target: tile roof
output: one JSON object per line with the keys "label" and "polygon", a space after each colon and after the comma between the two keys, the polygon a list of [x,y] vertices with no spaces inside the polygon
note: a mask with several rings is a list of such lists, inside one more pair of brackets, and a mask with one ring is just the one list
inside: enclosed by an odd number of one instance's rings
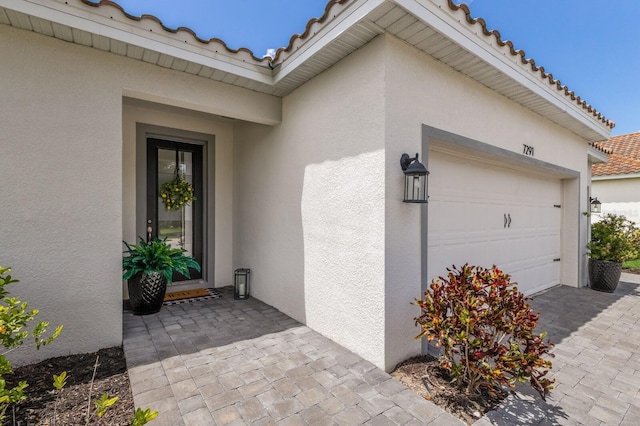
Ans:
{"label": "tile roof", "polygon": [[[307,22],[304,33],[295,34],[291,37],[287,46],[277,49],[274,58],[264,57],[259,59],[250,49],[243,47],[235,50],[228,47],[224,41],[217,38],[213,38],[206,40],[199,37],[191,28],[181,27],[174,29],[165,26],[160,19],[152,15],[144,14],[139,17],[129,14],[117,2],[109,0],[101,0],[97,2],[86,0],[79,0],[88,6],[97,7],[105,5],[116,7],[128,18],[135,21],[141,21],[147,19],[152,20],[159,24],[163,30],[173,34],[183,31],[190,33],[193,38],[203,44],[217,43],[224,47],[229,53],[236,54],[243,52],[250,55],[252,59],[261,64],[267,65],[272,69],[281,61],[285,59],[287,54],[292,52],[297,41],[303,41],[313,35],[312,28],[316,23],[321,24],[333,16],[331,12],[332,7],[337,4],[345,4],[355,0],[328,0],[322,16],[318,18],[312,18]],[[501,47],[507,46],[511,55],[519,58],[522,64],[529,65],[534,73],[539,73],[543,81],[546,80],[549,85],[553,86],[564,95],[610,129],[615,127],[615,123],[608,119],[571,90],[558,79],[554,79],[552,74],[546,72],[543,66],[536,65],[535,60],[527,57],[523,49],[516,50],[510,40],[503,41],[498,30],[489,30],[484,18],[473,18],[467,5],[463,3],[457,5],[451,0],[446,0],[449,7],[453,12],[462,11],[467,22],[472,25],[479,24],[484,35],[495,37],[497,44]]]}
{"label": "tile roof", "polygon": [[468,23],[480,25],[483,33],[487,36],[493,35],[499,46],[508,46],[511,56],[520,56],[520,60],[524,65],[529,64],[533,72],[539,72],[543,80],[547,80],[550,85],[556,86],[557,90],[563,91],[566,96],[576,103],[610,128],[615,127],[615,122],[607,119],[598,111],[579,96],[578,96],[565,85],[563,86],[559,79],[554,79],[552,74],[546,72],[543,66],[536,65],[535,60],[530,58],[526,58],[526,54],[524,50],[514,48],[512,41],[508,40],[503,41],[498,30],[489,30],[485,21],[482,17],[476,18],[472,17],[468,6],[463,3],[457,5],[451,0],[447,0],[449,6],[453,11],[461,10],[465,13],[465,17]]}
{"label": "tile roof", "polygon": [[592,165],[592,176],[599,176],[633,174],[640,173],[640,132],[616,136],[614,136],[607,141],[597,142],[592,145],[599,149],[609,151],[608,159],[606,163]]}
{"label": "tile roof", "polygon": [[202,39],[191,28],[185,27],[171,28],[164,25],[161,19],[151,14],[144,14],[140,16],[131,15],[117,2],[109,0],[101,0],[97,2],[89,0],[79,0],[83,3],[89,6],[98,7],[109,5],[118,9],[129,19],[136,21],[150,20],[154,21],[160,25],[164,31],[174,34],[183,31],[190,33],[194,39],[203,44],[217,43],[222,45],[229,53],[234,53],[245,52],[251,55],[253,59],[259,62],[266,62],[270,61],[274,63],[277,61],[282,53],[289,52],[293,49],[294,44],[297,39],[305,39],[310,35],[313,24],[317,23],[321,24],[327,20],[330,16],[330,10],[334,4],[342,4],[352,0],[329,0],[325,7],[323,14],[320,18],[313,18],[308,21],[302,34],[295,34],[290,38],[289,43],[286,47],[282,47],[277,50],[274,58],[264,57],[260,58],[255,55],[252,50],[244,47],[235,50],[228,47],[224,41],[218,38]]}

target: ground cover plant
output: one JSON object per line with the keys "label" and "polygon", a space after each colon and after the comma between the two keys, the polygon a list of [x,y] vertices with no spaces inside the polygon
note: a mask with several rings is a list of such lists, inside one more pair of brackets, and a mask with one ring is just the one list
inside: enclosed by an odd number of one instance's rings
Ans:
{"label": "ground cover plant", "polygon": [[477,394],[483,389],[493,395],[501,394],[503,387],[512,388],[519,382],[529,382],[544,400],[554,382],[545,377],[552,366],[550,350],[553,345],[545,340],[546,334],[534,334],[539,317],[539,313],[534,313],[527,303],[527,299],[505,273],[496,267],[487,268],[465,265],[460,268],[454,267],[448,270],[448,275],[433,281],[422,299],[415,302],[420,308],[420,315],[414,319],[423,331],[415,338],[424,338],[442,349],[442,355],[439,361],[441,367],[447,371],[453,383],[465,394]]}
{"label": "ground cover plant", "polygon": [[635,270],[639,270],[640,272],[640,259],[636,259],[632,260],[626,261],[623,263],[623,269]]}

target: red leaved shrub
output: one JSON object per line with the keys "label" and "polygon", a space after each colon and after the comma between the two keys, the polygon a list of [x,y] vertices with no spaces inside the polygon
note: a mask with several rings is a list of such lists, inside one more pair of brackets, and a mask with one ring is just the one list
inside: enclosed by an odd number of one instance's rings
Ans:
{"label": "red leaved shrub", "polygon": [[549,341],[544,342],[547,333],[533,334],[539,318],[539,313],[534,313],[528,304],[528,300],[510,280],[510,276],[494,266],[489,269],[465,265],[461,268],[448,269],[448,276],[433,280],[423,299],[414,301],[421,308],[421,315],[415,319],[417,325],[421,325],[422,331],[416,338],[426,338],[444,349],[440,364],[450,372],[451,376],[461,389],[468,393],[477,392],[481,386],[494,393],[502,384],[513,388],[516,382],[528,381],[544,400],[554,381],[545,377],[552,365],[549,350],[553,346]]}

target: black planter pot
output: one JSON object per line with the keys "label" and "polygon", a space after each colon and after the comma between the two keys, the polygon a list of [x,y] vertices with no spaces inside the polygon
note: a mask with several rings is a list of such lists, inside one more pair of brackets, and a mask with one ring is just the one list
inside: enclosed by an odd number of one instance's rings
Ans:
{"label": "black planter pot", "polygon": [[612,293],[616,288],[620,279],[622,268],[622,263],[616,262],[592,259],[589,259],[589,277],[591,286],[594,290]]}
{"label": "black planter pot", "polygon": [[128,280],[129,302],[135,315],[145,315],[159,312],[163,303],[166,291],[167,281],[163,274],[158,272],[154,272],[149,275],[140,273]]}

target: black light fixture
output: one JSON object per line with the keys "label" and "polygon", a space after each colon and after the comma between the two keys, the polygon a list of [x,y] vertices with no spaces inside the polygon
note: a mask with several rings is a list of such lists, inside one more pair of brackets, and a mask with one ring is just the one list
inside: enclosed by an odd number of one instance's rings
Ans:
{"label": "black light fixture", "polygon": [[244,268],[240,268],[235,270],[234,277],[234,299],[248,299],[250,296],[250,269]]}
{"label": "black light fixture", "polygon": [[590,197],[590,212],[593,214],[600,214],[601,212],[601,205],[602,203],[596,198]]}
{"label": "black light fixture", "polygon": [[415,157],[411,158],[408,154],[404,153],[401,157],[400,164],[405,176],[404,202],[409,203],[428,203],[427,186],[429,173],[425,166],[418,160],[419,155],[416,153]]}

